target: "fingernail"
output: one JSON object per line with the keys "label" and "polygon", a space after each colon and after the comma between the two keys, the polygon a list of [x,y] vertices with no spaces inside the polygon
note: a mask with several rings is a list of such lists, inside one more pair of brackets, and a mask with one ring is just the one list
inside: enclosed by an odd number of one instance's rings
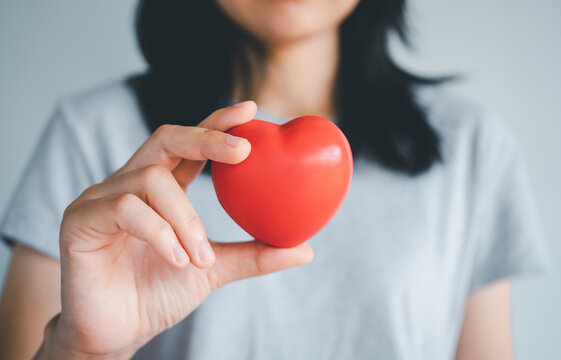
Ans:
{"label": "fingernail", "polygon": [[237,146],[239,145],[247,139],[231,135],[228,135],[226,139],[226,143],[231,146]]}
{"label": "fingernail", "polygon": [[207,241],[204,241],[200,246],[198,252],[200,260],[200,261],[204,263],[208,263],[214,260],[215,256],[213,251],[210,245]]}
{"label": "fingernail", "polygon": [[250,100],[245,101],[239,102],[233,105],[233,107],[239,108],[237,107],[242,107],[251,102],[253,101]]}
{"label": "fingernail", "polygon": [[177,244],[174,248],[173,253],[176,260],[179,264],[182,264],[186,263],[189,259],[188,255],[180,244]]}

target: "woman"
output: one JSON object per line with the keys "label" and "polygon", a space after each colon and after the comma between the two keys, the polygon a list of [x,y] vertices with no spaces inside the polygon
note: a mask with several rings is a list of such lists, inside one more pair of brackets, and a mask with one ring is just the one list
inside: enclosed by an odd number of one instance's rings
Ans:
{"label": "woman", "polygon": [[[407,74],[394,64],[387,53],[387,32],[396,31],[404,38],[404,0],[268,1],[251,0],[183,1],[144,0],[140,5],[137,24],[140,46],[149,65],[148,73],[64,100],[59,105],[15,195],[2,226],[2,235],[16,245],[0,309],[3,325],[1,358],[28,357],[37,351],[37,358],[116,358],[263,359],[366,358],[399,359],[512,359],[509,300],[509,277],[543,267],[546,259],[525,172],[515,142],[495,116],[451,95],[431,81]],[[204,160],[239,164],[252,150],[248,140],[227,135],[224,131],[255,118],[281,123],[300,114],[324,115],[340,125],[350,140],[356,160],[352,187],[338,214],[317,236],[308,244],[291,249],[277,249],[254,242],[235,242],[248,238],[219,207]]]}

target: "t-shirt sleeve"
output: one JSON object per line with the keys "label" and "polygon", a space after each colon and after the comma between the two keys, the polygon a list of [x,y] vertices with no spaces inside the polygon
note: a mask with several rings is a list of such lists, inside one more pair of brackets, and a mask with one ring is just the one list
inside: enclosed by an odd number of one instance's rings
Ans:
{"label": "t-shirt sleeve", "polygon": [[474,246],[470,287],[469,291],[473,292],[497,280],[522,274],[545,271],[550,265],[550,260],[546,249],[544,236],[533,195],[526,165],[517,142],[499,117],[491,115],[481,127],[475,142],[475,163],[480,164],[474,174],[475,186],[470,232]]}
{"label": "t-shirt sleeve", "polygon": [[64,210],[82,191],[93,183],[94,178],[90,170],[83,150],[69,119],[68,110],[62,101],[56,108],[47,125],[17,186],[4,215],[0,227],[1,237],[10,244],[14,242],[22,243],[55,259],[59,259],[59,230]]}

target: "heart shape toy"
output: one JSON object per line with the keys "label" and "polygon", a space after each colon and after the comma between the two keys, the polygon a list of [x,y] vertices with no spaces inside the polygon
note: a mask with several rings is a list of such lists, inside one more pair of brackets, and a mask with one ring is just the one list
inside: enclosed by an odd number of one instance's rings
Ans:
{"label": "heart shape toy", "polygon": [[335,214],[345,198],[351,182],[353,167],[352,153],[348,141],[342,132],[333,122],[318,116],[301,116],[281,125],[259,120],[254,120],[230,129],[227,133],[248,139],[252,147],[249,156],[239,164],[234,165],[216,162],[212,162],[212,180],[219,200],[224,209],[238,225],[257,240],[278,247],[293,247],[307,240],[324,227]]}

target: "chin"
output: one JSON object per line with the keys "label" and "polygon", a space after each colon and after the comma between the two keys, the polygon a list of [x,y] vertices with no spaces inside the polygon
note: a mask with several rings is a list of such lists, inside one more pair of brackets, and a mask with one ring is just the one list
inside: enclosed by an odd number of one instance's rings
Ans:
{"label": "chin", "polygon": [[323,24],[318,24],[315,16],[304,11],[297,11],[289,9],[268,14],[262,17],[253,29],[248,29],[253,35],[267,43],[280,43],[293,41],[310,36],[323,30],[327,30],[325,26],[320,26]]}
{"label": "chin", "polygon": [[359,0],[217,0],[222,10],[240,26],[249,32],[254,36],[267,44],[275,44],[299,40],[315,34],[336,30],[339,25],[354,8]]}

